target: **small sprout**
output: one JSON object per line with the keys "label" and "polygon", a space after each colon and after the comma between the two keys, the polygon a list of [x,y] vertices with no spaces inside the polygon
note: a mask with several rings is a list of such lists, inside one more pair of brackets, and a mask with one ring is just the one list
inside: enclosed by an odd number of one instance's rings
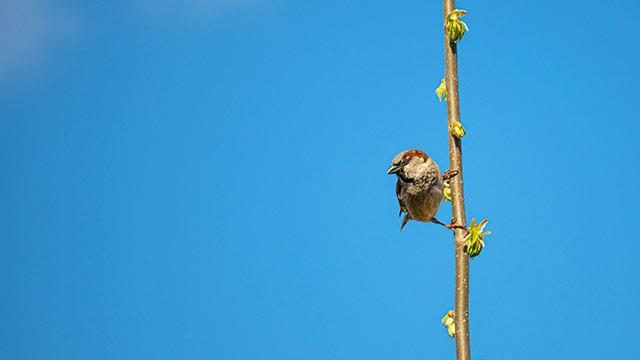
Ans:
{"label": "small sprout", "polygon": [[437,95],[440,102],[444,99],[446,102],[447,96],[447,91],[445,79],[444,77],[441,81],[440,85],[436,88],[435,92]]}
{"label": "small sprout", "polygon": [[465,32],[469,30],[465,22],[458,19],[468,14],[465,10],[456,9],[446,16],[445,23],[445,31],[451,42],[457,43],[461,40],[465,33]]}
{"label": "small sprout", "polygon": [[443,202],[447,201],[452,202],[451,193],[450,182],[449,180],[445,180],[444,182],[443,191],[443,198],[442,202]]}
{"label": "small sprout", "polygon": [[455,330],[454,311],[450,309],[442,319],[441,321],[443,325],[447,328],[449,336],[452,338],[455,337]]}
{"label": "small sprout", "polygon": [[451,131],[452,135],[459,139],[461,139],[464,135],[465,137],[466,132],[463,126],[459,121],[455,121],[451,126]]}
{"label": "small sprout", "polygon": [[468,255],[468,256],[472,258],[479,255],[485,246],[484,239],[485,236],[490,234],[490,231],[484,232],[483,231],[489,220],[486,219],[475,225],[475,217],[471,222],[470,226],[467,230],[467,234],[463,241],[465,241],[464,250]]}

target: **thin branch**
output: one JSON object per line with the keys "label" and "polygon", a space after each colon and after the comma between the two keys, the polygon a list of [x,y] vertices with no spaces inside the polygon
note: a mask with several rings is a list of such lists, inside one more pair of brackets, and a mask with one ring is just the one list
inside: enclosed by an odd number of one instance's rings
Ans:
{"label": "thin branch", "polygon": [[[464,244],[465,230],[455,229],[454,233],[456,278],[455,283],[455,308],[454,315],[456,335],[456,360],[470,360],[469,322],[468,318],[469,312],[469,262],[468,257],[464,250]],[[461,140],[453,136],[449,130],[449,146],[450,169],[460,171],[457,175],[450,180],[452,203],[452,212],[457,224],[466,225],[466,220],[463,185],[462,157]],[[444,37],[446,79],[447,95],[446,99],[447,103],[449,129],[456,122],[460,122],[457,57],[457,45],[449,40],[446,33]],[[443,0],[444,18],[455,9],[455,0]]]}

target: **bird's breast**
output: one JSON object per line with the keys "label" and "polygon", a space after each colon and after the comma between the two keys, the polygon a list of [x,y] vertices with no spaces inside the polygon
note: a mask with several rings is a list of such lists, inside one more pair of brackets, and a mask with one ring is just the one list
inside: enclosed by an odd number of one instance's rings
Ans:
{"label": "bird's breast", "polygon": [[441,187],[431,186],[425,188],[414,185],[405,186],[405,193],[403,197],[403,201],[411,218],[419,221],[430,222],[436,214],[442,200],[443,194]]}

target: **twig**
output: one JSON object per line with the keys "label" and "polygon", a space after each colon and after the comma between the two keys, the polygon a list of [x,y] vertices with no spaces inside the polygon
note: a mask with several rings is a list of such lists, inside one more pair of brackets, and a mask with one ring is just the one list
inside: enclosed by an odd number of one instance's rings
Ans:
{"label": "twig", "polygon": [[[456,277],[455,282],[455,309],[454,313],[456,348],[456,360],[470,360],[469,323],[468,317],[469,313],[469,262],[468,257],[464,250],[464,238],[466,234],[465,230],[455,228],[454,232]],[[450,169],[457,170],[458,174],[450,179],[452,203],[452,215],[459,223],[466,224],[466,218],[464,201],[461,140],[452,135],[449,130],[448,140],[449,146]],[[444,38],[446,79],[448,120],[448,129],[456,122],[460,122],[457,58],[457,45],[449,39],[445,33]],[[455,9],[454,0],[443,0],[444,18]]]}

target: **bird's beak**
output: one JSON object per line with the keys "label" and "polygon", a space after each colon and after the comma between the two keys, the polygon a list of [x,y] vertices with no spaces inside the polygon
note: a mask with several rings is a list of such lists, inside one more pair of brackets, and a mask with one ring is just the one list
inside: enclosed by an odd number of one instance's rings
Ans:
{"label": "bird's beak", "polygon": [[398,166],[393,165],[388,169],[387,174],[393,174],[397,173],[400,169],[400,167]]}

